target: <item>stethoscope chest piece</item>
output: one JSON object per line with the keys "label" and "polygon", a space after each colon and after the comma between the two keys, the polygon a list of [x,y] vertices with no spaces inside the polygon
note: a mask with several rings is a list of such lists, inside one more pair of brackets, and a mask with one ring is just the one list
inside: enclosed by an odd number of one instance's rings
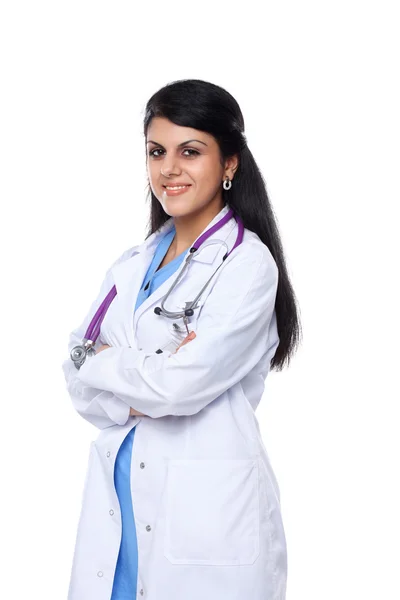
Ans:
{"label": "stethoscope chest piece", "polygon": [[79,369],[85,361],[87,357],[94,356],[96,353],[91,340],[87,340],[84,345],[78,345],[73,348],[70,353],[70,357],[74,364],[77,369]]}

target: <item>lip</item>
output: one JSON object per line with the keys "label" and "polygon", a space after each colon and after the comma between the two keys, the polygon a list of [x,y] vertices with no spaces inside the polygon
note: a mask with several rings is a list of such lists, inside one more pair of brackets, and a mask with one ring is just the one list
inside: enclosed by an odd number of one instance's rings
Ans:
{"label": "lip", "polygon": [[185,186],[185,187],[178,189],[174,190],[168,189],[164,186],[165,191],[164,193],[168,196],[175,196],[180,195],[186,193],[186,191],[188,191],[191,186],[192,185],[184,184],[176,184],[179,185]]}
{"label": "lip", "polygon": [[175,186],[190,186],[191,184],[182,183],[176,182],[170,182],[172,183],[164,184],[163,183],[163,187],[170,186],[174,187]]}

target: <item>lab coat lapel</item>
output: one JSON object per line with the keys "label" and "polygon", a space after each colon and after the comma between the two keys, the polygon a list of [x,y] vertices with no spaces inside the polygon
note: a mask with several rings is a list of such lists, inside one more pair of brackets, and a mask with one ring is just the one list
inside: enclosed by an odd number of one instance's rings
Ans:
{"label": "lab coat lapel", "polygon": [[134,247],[130,258],[116,265],[111,269],[115,285],[117,291],[118,301],[121,309],[124,328],[130,347],[135,347],[134,328],[133,321],[136,302],[143,279],[152,260],[153,255],[159,241],[164,234],[173,227],[173,219],[170,218],[155,232],[148,237],[143,243]]}
{"label": "lab coat lapel", "polygon": [[[159,305],[162,298],[167,292],[178,275],[183,268],[190,249],[186,253],[185,257],[178,269],[147,298],[142,303],[135,312],[135,307],[140,288],[157,246],[160,240],[173,226],[173,219],[171,218],[152,234],[141,245],[136,246],[131,257],[127,260],[113,267],[112,272],[123,317],[124,328],[131,347],[135,347],[135,335],[139,318],[146,310]],[[236,226],[236,222],[233,217],[224,226],[209,237],[206,241],[203,249],[193,256],[192,261],[200,261],[209,271],[208,279],[215,269],[214,264],[216,258],[220,253],[220,261],[226,250],[225,246],[217,243],[211,243],[213,239],[225,241]],[[210,228],[228,212],[229,208],[226,204],[217,216],[210,222],[200,235]],[[236,237],[228,247],[233,247]],[[181,280],[186,278],[186,273]]]}

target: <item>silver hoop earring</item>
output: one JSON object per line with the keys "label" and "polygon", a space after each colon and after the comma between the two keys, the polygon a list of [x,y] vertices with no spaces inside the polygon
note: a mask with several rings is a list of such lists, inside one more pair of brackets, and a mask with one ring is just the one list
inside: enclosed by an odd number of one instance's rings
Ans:
{"label": "silver hoop earring", "polygon": [[230,178],[228,177],[224,180],[223,184],[223,188],[226,190],[229,190],[232,186],[232,181],[228,179]]}

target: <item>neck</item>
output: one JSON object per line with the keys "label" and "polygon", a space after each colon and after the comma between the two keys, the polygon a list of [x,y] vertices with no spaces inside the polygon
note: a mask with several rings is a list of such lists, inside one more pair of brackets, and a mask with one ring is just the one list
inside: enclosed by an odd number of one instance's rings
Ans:
{"label": "neck", "polygon": [[171,251],[177,256],[192,246],[195,241],[208,225],[222,209],[225,204],[221,201],[218,203],[210,203],[200,211],[189,215],[174,217],[174,224],[176,232],[173,240],[171,244]]}

